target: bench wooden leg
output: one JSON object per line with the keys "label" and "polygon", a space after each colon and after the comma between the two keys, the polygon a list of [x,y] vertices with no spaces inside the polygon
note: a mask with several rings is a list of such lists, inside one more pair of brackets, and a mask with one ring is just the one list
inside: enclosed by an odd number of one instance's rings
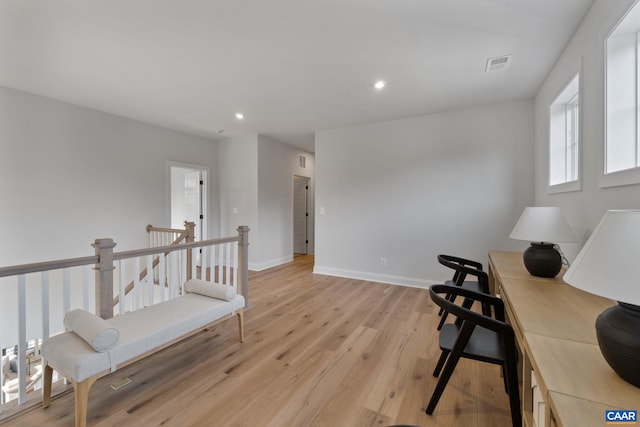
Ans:
{"label": "bench wooden leg", "polygon": [[47,364],[44,369],[43,387],[42,396],[42,403],[44,409],[50,406],[51,390],[52,384],[53,368]]}
{"label": "bench wooden leg", "polygon": [[242,311],[238,311],[236,314],[238,319],[239,332],[240,340],[241,343],[244,342],[244,334],[243,317],[243,313]]}
{"label": "bench wooden leg", "polygon": [[74,382],[75,404],[75,427],[86,427],[87,413],[89,389],[97,379],[99,377],[92,377],[80,382]]}

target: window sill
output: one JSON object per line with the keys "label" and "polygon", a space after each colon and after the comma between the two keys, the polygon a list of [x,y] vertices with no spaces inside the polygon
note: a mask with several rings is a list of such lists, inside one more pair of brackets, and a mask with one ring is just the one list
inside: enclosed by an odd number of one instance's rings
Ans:
{"label": "window sill", "polygon": [[558,184],[548,186],[547,193],[550,194],[562,193],[571,192],[582,191],[581,180],[574,181]]}
{"label": "window sill", "polygon": [[640,168],[637,167],[632,169],[624,170],[601,175],[599,184],[600,188],[612,187],[629,185],[640,184]]}

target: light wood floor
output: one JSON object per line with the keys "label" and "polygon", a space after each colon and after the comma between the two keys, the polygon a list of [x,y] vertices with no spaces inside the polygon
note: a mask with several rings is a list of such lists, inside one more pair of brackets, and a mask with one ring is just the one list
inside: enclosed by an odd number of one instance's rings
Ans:
{"label": "light wood floor", "polygon": [[[425,290],[312,274],[312,256],[299,256],[291,263],[250,275],[250,300],[253,307],[245,313],[245,343],[239,344],[235,317],[100,380],[91,388],[87,420],[90,426],[339,426],[352,427],[393,425],[491,427],[511,425],[508,401],[497,366],[465,360],[458,366],[433,416],[422,412],[437,380],[431,374],[439,354],[436,331],[437,313]],[[54,400],[48,410],[38,408],[8,422],[17,426],[73,426],[73,394],[68,394]],[[109,387],[127,377],[134,381],[116,392]]]}

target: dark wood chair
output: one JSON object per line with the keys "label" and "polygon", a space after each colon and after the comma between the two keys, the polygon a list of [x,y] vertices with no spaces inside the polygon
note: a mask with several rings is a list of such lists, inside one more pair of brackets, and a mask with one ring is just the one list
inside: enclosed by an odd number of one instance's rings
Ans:
{"label": "dark wood chair", "polygon": [[[454,272],[452,280],[446,281],[444,285],[458,286],[476,292],[490,294],[488,277],[487,273],[483,271],[483,267],[481,263],[476,261],[450,255],[440,254],[437,258],[440,264],[452,269]],[[439,331],[445,323],[448,314],[441,308],[439,313],[442,317],[437,328]],[[483,314],[491,316],[490,308],[486,305],[482,304]],[[456,298],[451,294],[446,297],[450,302]],[[466,280],[468,275],[474,276],[477,280]]]}
{"label": "dark wood chair", "polygon": [[[426,414],[432,414],[460,358],[467,358],[502,366],[505,388],[509,398],[513,426],[522,426],[517,371],[517,353],[514,332],[511,326],[505,322],[503,301],[489,294],[475,292],[458,286],[444,285],[432,285],[430,289],[430,298],[446,312],[456,316],[456,322],[445,324],[440,331],[439,344],[442,353],[434,371],[433,375],[439,379],[426,409]],[[471,310],[471,305],[476,301],[491,307],[495,314],[495,318]],[[464,297],[463,305],[458,305],[447,298],[448,295]]]}

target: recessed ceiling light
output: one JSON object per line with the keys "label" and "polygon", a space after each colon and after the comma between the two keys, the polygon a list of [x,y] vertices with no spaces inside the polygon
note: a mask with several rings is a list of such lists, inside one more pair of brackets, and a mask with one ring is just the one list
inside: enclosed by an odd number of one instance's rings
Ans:
{"label": "recessed ceiling light", "polygon": [[239,112],[235,114],[236,119],[240,120],[244,119],[244,114]]}
{"label": "recessed ceiling light", "polygon": [[386,82],[383,80],[379,80],[375,82],[373,86],[375,89],[379,90],[383,89],[386,85]]}

